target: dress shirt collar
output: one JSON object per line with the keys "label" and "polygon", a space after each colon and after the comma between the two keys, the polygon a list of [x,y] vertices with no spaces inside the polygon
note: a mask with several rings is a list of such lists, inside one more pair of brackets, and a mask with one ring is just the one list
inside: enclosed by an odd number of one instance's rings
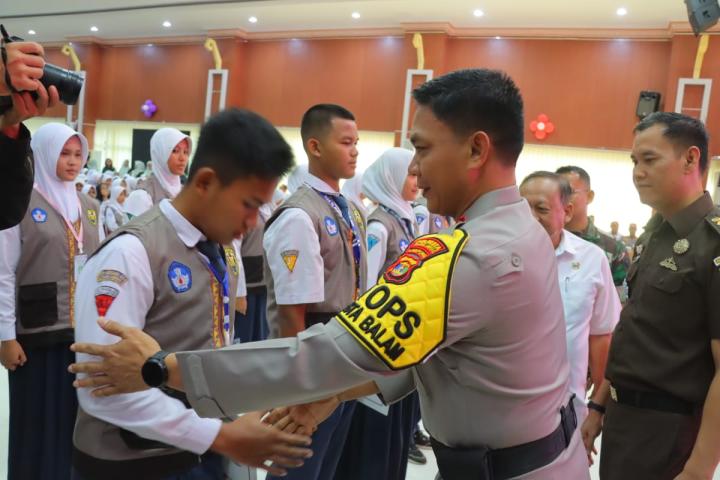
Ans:
{"label": "dress shirt collar", "polygon": [[486,193],[477,199],[466,211],[463,215],[468,222],[489,212],[497,207],[511,204],[523,201],[518,188],[516,185],[515,185],[491,191]]}
{"label": "dress shirt collar", "polygon": [[700,198],[680,211],[671,216],[667,221],[680,238],[686,237],[709,212],[713,209],[714,205],[709,193],[705,192]]}
{"label": "dress shirt collar", "polygon": [[577,252],[575,244],[573,240],[574,235],[566,230],[563,230],[561,240],[557,248],[555,249],[556,257],[559,257],[565,253],[567,253],[573,257]]}
{"label": "dress shirt collar", "polygon": [[195,248],[198,242],[205,240],[206,238],[203,233],[188,221],[172,204],[170,200],[165,199],[160,202],[159,207],[161,211],[166,217],[177,232],[178,236],[185,245],[190,248]]}
{"label": "dress shirt collar", "polygon": [[339,192],[335,190],[331,187],[325,182],[319,178],[308,172],[304,180],[306,184],[317,191],[335,196],[339,195]]}

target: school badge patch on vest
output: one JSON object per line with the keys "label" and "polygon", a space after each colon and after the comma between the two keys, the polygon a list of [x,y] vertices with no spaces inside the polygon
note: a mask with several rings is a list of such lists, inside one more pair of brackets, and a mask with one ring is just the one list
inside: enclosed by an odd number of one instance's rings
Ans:
{"label": "school badge patch on vest", "polygon": [[298,250],[289,250],[281,253],[282,259],[288,269],[291,273],[293,272],[298,258],[299,252]]}
{"label": "school badge patch on vest", "polygon": [[239,276],[239,268],[237,259],[234,248],[230,247],[224,247],[225,254],[227,265],[234,276]]}
{"label": "school badge patch on vest", "polygon": [[334,236],[338,234],[338,228],[337,224],[334,219],[328,216],[324,217],[324,221],[327,233],[331,236]]}
{"label": "school badge patch on vest", "polygon": [[441,229],[443,226],[442,219],[439,217],[435,217],[434,222],[436,228]]}
{"label": "school badge patch on vest", "polygon": [[447,318],[450,306],[452,275],[459,256],[469,236],[462,230],[458,229],[450,234],[438,234],[421,237],[412,242],[398,260],[389,267],[376,286],[372,288],[359,299],[339,313],[336,318],[364,347],[394,371],[422,363],[445,339]]}
{"label": "school badge patch on vest", "polygon": [[94,226],[98,225],[97,224],[97,215],[96,211],[92,209],[88,209],[87,212],[87,218],[90,224]]}
{"label": "school badge patch on vest", "polygon": [[40,208],[36,208],[32,210],[31,215],[32,220],[36,223],[45,223],[47,220],[47,212],[44,210]]}
{"label": "school badge patch on vest", "polygon": [[419,225],[423,223],[426,219],[426,215],[416,214],[416,220],[418,224]]}
{"label": "school badge patch on vest", "polygon": [[377,245],[379,243],[379,239],[376,235],[370,234],[368,236],[368,251],[373,249],[373,247]]}
{"label": "school badge patch on vest", "polygon": [[178,262],[172,262],[168,270],[168,276],[171,286],[176,293],[183,293],[189,291],[192,285],[192,277],[191,270],[186,266]]}
{"label": "school badge patch on vest", "polygon": [[409,242],[405,239],[401,239],[399,243],[399,248],[401,252],[404,252],[407,248],[409,246]]}

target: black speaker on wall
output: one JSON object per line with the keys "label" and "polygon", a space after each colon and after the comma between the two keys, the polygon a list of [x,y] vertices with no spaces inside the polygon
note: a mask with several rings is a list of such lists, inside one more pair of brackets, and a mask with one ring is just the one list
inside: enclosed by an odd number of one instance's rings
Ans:
{"label": "black speaker on wall", "polygon": [[720,18],[720,3],[716,0],[684,0],[687,8],[688,17],[694,33],[697,35],[709,29],[717,23]]}
{"label": "black speaker on wall", "polygon": [[661,95],[659,92],[649,91],[641,91],[638,102],[636,113],[641,120],[650,114],[659,110]]}

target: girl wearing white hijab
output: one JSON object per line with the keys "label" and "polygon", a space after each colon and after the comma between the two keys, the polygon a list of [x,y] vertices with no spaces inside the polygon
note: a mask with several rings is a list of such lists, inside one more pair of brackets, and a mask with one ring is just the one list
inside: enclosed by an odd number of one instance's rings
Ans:
{"label": "girl wearing white hijab", "polygon": [[144,172],[146,167],[144,162],[137,160],[135,161],[134,162],[134,167],[130,174],[131,175],[137,178],[139,178]]}
{"label": "girl wearing white hijab", "polygon": [[417,225],[411,202],[415,199],[418,193],[417,176],[408,174],[408,169],[413,156],[411,151],[400,148],[393,148],[384,152],[364,173],[362,189],[365,195],[380,206],[368,217],[368,288],[374,286],[380,275],[404,250],[417,234]]}
{"label": "girl wearing white hijab", "polygon": [[97,200],[97,194],[95,185],[89,183],[85,183],[81,192],[83,194],[90,198],[93,204],[99,212],[99,203]]}
{"label": "girl wearing white hijab", "polygon": [[125,188],[120,185],[114,185],[111,189],[110,198],[105,209],[104,222],[105,231],[108,235],[122,226],[130,220],[124,209],[123,205],[126,199],[127,195]]}
{"label": "girl wearing white hijab", "polygon": [[98,212],[90,199],[76,191],[74,181],[87,157],[88,147],[86,138],[63,124],[49,123],[37,130],[31,141],[35,167],[35,183],[27,213],[19,226],[0,232],[0,361],[9,371],[10,412],[9,463],[8,478],[68,479],[71,471],[72,436],[77,408],[77,398],[72,385],[73,376],[66,372],[75,355],[68,349],[73,340],[74,314],[74,293],[77,275],[89,253],[93,252],[102,239],[98,226]]}
{"label": "girl wearing white hijab", "polygon": [[367,217],[368,211],[364,202],[365,196],[362,191],[363,177],[363,173],[357,172],[355,176],[345,181],[341,189],[341,194],[346,198],[354,202],[356,206],[362,213],[364,217]]}
{"label": "girl wearing white hijab", "polygon": [[[417,176],[407,173],[414,153],[405,149],[393,148],[384,152],[364,173],[362,179],[362,191],[371,200],[380,205],[368,217],[368,288],[374,286],[382,273],[395,261],[415,237],[417,227],[411,203],[417,195]],[[344,448],[344,454],[335,473],[337,478],[371,478],[375,480],[394,480],[406,477],[408,455],[413,428],[418,419],[415,415],[418,400],[416,396],[410,396],[389,407],[386,416],[361,403],[356,406],[351,427]],[[368,438],[367,432],[373,432],[372,439]]]}
{"label": "girl wearing white hijab", "polygon": [[118,173],[119,173],[120,176],[125,176],[130,170],[130,161],[126,159],[127,160],[124,160],[122,165]]}
{"label": "girl wearing white hijab", "polygon": [[175,128],[161,128],[151,137],[150,148],[153,168],[152,175],[149,176],[141,189],[148,193],[145,202],[148,210],[154,205],[158,204],[162,199],[173,199],[180,191],[182,187],[180,178],[184,173],[188,163],[192,145],[191,138]]}

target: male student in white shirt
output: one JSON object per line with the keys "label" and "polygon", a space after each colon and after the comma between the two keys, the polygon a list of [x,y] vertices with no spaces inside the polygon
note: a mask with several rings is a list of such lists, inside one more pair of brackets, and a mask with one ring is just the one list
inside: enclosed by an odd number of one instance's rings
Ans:
{"label": "male student in white shirt", "polygon": [[588,414],[588,408],[605,410],[601,406],[591,400],[585,404],[588,363],[595,394],[604,377],[612,333],[619,319],[621,306],[605,254],[599,247],[580,238],[564,229],[565,221],[572,216],[572,189],[566,179],[555,173],[539,171],[531,174],[524,179],[520,187],[521,194],[528,202],[534,215],[547,231],[554,246],[558,265],[558,277],[566,323],[567,345],[570,368],[570,390],[575,396],[575,408],[580,426]]}
{"label": "male student in white shirt", "polygon": [[[320,104],[312,107],[304,114],[300,130],[309,161],[308,173],[304,175],[303,182],[267,221],[263,244],[267,266],[265,278],[268,284],[268,321],[271,337],[291,337],[317,323],[326,323],[346,305],[357,299],[366,287],[367,261],[365,219],[354,203],[340,194],[340,179],[353,178],[356,169],[358,133],[355,119],[351,112],[338,105]],[[332,480],[347,436],[354,408],[354,401],[342,405],[318,428],[313,437],[314,456],[303,467],[292,470],[287,478],[295,480]]]}
{"label": "male student in white shirt", "polygon": [[[270,200],[278,180],[293,164],[291,149],[270,123],[252,112],[230,109],[211,117],[203,127],[187,185],[174,200],[163,200],[160,204],[121,228],[89,259],[80,276],[76,291],[76,340],[111,343],[113,339],[96,324],[96,318],[107,315],[163,337],[162,343],[210,348],[228,345],[232,340],[232,315],[240,259],[231,243],[256,223],[259,207]],[[74,433],[73,478],[77,480],[174,479],[225,479],[221,456],[282,475],[287,467],[299,466],[310,451],[297,446],[309,444],[309,437],[289,435],[262,423],[259,414],[249,414],[229,423],[199,417],[175,391],[155,389],[111,398],[98,398],[78,390],[80,410]],[[268,460],[276,462],[272,467],[264,464]],[[89,357],[78,353],[78,359]]]}

